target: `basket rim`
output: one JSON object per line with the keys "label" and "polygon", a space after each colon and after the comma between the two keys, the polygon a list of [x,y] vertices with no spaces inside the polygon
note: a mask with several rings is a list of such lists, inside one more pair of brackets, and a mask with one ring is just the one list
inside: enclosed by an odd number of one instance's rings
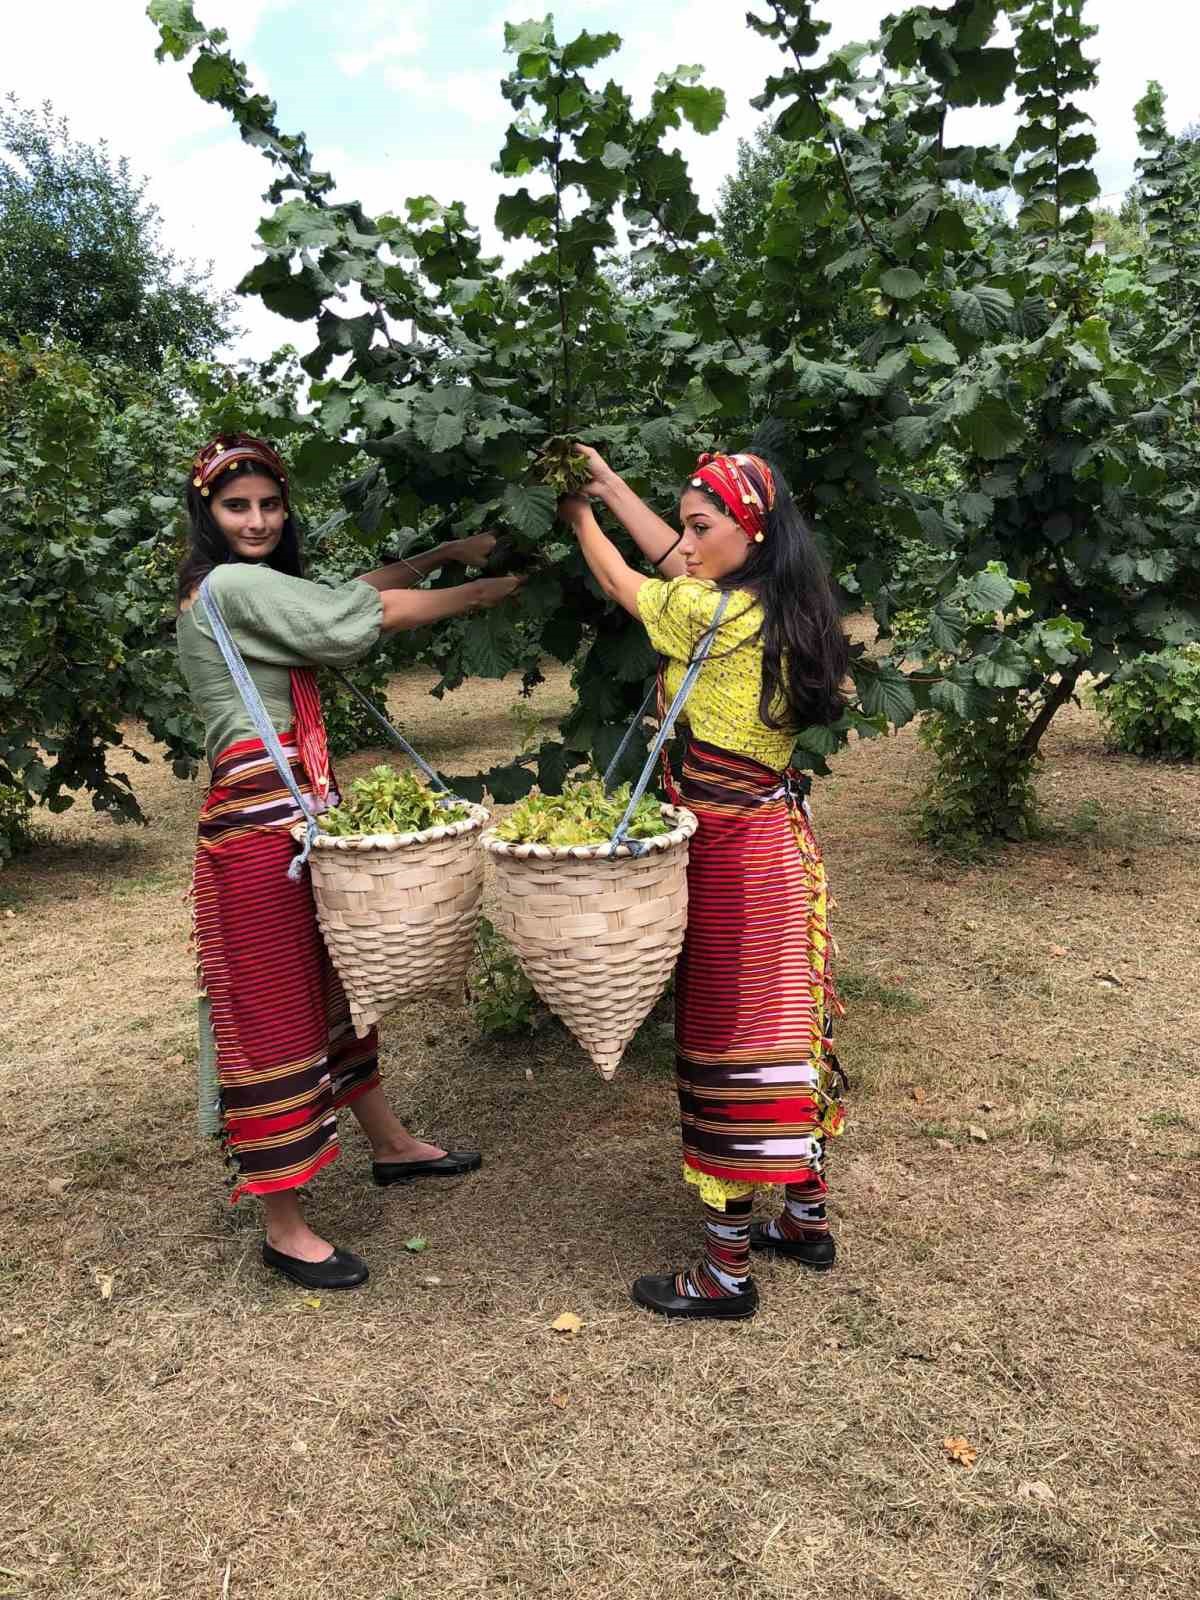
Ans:
{"label": "basket rim", "polygon": [[[492,814],[484,806],[470,802],[462,802],[469,807],[469,817],[418,831],[399,834],[362,834],[335,836],[318,831],[312,845],[313,850],[330,850],[364,852],[393,851],[483,829]],[[299,842],[304,838],[306,823],[299,820],[289,828],[290,835]]]}
{"label": "basket rim", "polygon": [[[519,859],[566,860],[638,859],[626,844],[619,845],[614,853],[608,841],[592,845],[549,846],[545,844],[512,842],[496,838],[494,828],[489,828],[480,836],[480,845],[491,854]],[[660,802],[661,812],[677,824],[670,832],[636,842],[658,852],[674,848],[690,839],[700,825],[696,814],[684,807]]]}

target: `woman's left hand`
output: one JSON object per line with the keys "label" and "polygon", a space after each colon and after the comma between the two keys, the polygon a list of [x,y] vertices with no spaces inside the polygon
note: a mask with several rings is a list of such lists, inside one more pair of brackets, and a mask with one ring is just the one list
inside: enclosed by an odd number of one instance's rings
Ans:
{"label": "woman's left hand", "polygon": [[561,496],[557,503],[557,515],[560,520],[578,534],[582,523],[585,517],[592,514],[589,499],[580,493]]}
{"label": "woman's left hand", "polygon": [[451,542],[445,546],[448,558],[465,566],[483,568],[496,547],[497,539],[495,534],[489,531],[481,533]]}

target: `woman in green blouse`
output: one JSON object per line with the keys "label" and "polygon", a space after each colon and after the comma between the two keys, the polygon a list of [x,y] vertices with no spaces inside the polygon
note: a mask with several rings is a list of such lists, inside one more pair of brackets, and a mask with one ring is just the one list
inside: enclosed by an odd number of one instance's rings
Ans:
{"label": "woman in green blouse", "polygon": [[244,435],[220,436],[197,455],[188,492],[191,544],[180,569],[177,635],[181,666],[204,725],[212,782],[201,812],[194,884],[196,953],[213,1035],[201,1048],[215,1048],[222,1135],[235,1175],[232,1197],[258,1195],[265,1215],[264,1263],[309,1288],[350,1288],[367,1280],[368,1268],[357,1256],[334,1246],[306,1223],[297,1192],[338,1154],[336,1110],[349,1105],[371,1145],[376,1183],[470,1171],[481,1163],[477,1152],[449,1152],[413,1137],[390,1109],[380,1084],[375,1031],[356,1039],[344,996],[318,930],[308,874],[288,879],[297,809],[256,732],[217,645],[203,605],[193,605],[205,576],[287,755],[300,792],[319,807],[333,798],[314,665],[342,667],[366,655],[382,635],[503,603],[520,585],[516,577],[480,578],[430,592],[414,586],[446,562],[480,567],[495,545],[489,533],[457,541],[333,587],[305,580],[283,462],[268,443]]}

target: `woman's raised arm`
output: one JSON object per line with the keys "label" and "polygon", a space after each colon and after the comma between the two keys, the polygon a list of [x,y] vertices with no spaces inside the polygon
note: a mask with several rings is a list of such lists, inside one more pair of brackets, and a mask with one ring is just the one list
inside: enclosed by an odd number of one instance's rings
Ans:
{"label": "woman's raised arm", "polygon": [[637,545],[664,578],[681,576],[686,570],[683,556],[675,549],[682,536],[647,505],[604,460],[595,448],[577,443],[576,449],[586,460],[593,475],[581,492],[600,499],[629,533]]}
{"label": "woman's raised arm", "polygon": [[520,588],[522,580],[518,575],[477,579],[443,589],[429,590],[405,588],[386,589],[381,592],[383,611],[382,631],[387,633],[416,628],[478,609],[490,608],[507,600]]}

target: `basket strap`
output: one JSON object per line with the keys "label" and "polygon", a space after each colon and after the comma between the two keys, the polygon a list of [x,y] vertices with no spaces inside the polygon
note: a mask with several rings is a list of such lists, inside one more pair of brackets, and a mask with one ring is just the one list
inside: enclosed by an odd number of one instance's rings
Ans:
{"label": "basket strap", "polygon": [[657,698],[658,686],[656,679],[625,733],[603,776],[603,786],[606,792],[611,788],[614,775],[635,733],[650,709],[652,702]]}
{"label": "basket strap", "polygon": [[610,860],[622,842],[635,857],[644,854],[651,848],[645,841],[633,840],[626,841],[624,836],[635,810],[647,787],[661,752],[673,731],[675,723],[694,686],[704,662],[711,648],[730,597],[730,591],[725,591],[719,601],[711,626],[698,642],[683,679],[660,726],[639,779],[633,789],[625,812],[610,841]]}
{"label": "basket strap", "polygon": [[439,804],[468,803],[454,793],[436,771],[428,764],[376,706],[349,678],[335,668],[332,673],[428,779],[439,792]]}
{"label": "basket strap", "polygon": [[318,832],[312,810],[312,802],[303,796],[293,774],[291,766],[257,688],[229,631],[213,592],[210,573],[200,585],[200,600],[208,617],[214,637],[241,697],[257,734],[275,765],[282,781],[296,803],[305,822],[305,836],[302,850],[288,866],[288,877],[296,881],[300,876]]}

